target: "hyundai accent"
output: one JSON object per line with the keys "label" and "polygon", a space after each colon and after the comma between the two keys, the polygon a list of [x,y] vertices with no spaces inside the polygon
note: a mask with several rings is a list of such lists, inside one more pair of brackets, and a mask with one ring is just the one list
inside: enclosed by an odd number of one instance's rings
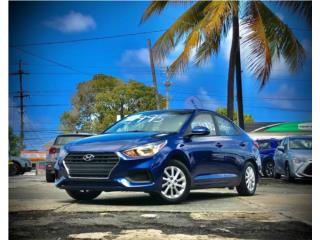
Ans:
{"label": "hyundai accent", "polygon": [[261,162],[258,148],[252,139],[242,130],[226,117],[211,111],[196,109],[198,110],[163,110],[143,112],[130,115],[117,122],[106,130],[102,134],[75,141],[67,144],[61,149],[55,165],[56,177],[55,183],[58,188],[65,189],[70,196],[77,200],[90,200],[95,198],[103,191],[138,191],[147,192],[153,197],[166,203],[178,203],[186,199],[191,189],[222,188],[226,187],[231,189],[235,187],[240,195],[249,196],[255,193],[261,169]]}

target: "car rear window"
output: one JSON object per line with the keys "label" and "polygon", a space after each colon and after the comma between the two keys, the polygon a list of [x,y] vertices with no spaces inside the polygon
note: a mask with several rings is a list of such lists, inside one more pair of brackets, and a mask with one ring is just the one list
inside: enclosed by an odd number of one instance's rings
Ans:
{"label": "car rear window", "polygon": [[258,141],[259,147],[261,149],[268,149],[272,148],[271,145],[271,143],[267,141]]}
{"label": "car rear window", "polygon": [[78,140],[86,137],[90,137],[88,136],[78,135],[80,136],[58,136],[55,141],[54,145],[64,145],[72,141]]}

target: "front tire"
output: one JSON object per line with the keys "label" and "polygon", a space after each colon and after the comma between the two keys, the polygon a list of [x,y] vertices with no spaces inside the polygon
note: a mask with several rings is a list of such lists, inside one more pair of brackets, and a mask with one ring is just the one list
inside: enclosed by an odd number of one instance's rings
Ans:
{"label": "front tire", "polygon": [[240,185],[236,187],[237,191],[240,196],[251,196],[255,194],[257,183],[257,172],[255,167],[251,162],[247,162],[244,167],[244,168]]}
{"label": "front tire", "polygon": [[101,191],[82,190],[81,190],[66,190],[67,194],[71,197],[76,200],[85,201],[93,200],[94,198],[98,197],[101,193]]}
{"label": "front tire", "polygon": [[163,202],[169,204],[173,204],[180,203],[188,197],[190,191],[191,183],[191,177],[189,172],[185,165],[179,161],[175,160],[171,160],[165,168],[162,177],[161,190],[158,192],[153,192],[149,194],[153,197]]}
{"label": "front tire", "polygon": [[19,164],[15,162],[13,162],[13,168],[12,172],[13,176],[15,175],[19,175],[21,172],[21,168],[20,164]]}
{"label": "front tire", "polygon": [[291,172],[290,167],[288,163],[286,163],[285,170],[285,174],[287,181],[292,182],[296,181],[295,180],[295,179],[291,174]]}

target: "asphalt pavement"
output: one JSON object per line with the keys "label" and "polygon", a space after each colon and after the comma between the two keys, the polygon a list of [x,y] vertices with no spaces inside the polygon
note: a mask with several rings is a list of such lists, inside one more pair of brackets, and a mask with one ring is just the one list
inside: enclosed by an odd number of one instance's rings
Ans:
{"label": "asphalt pavement", "polygon": [[177,205],[160,205],[145,193],[113,192],[102,193],[97,199],[85,203],[72,200],[63,190],[58,189],[51,183],[46,183],[43,176],[36,176],[29,175],[9,177],[9,227],[10,239],[130,239],[134,237],[140,239],[154,239],[155,235],[159,239],[281,239],[311,239],[312,222],[312,186],[310,182],[300,181],[296,183],[289,183],[284,180],[262,179],[259,185],[255,196],[247,197],[239,197],[235,190],[223,189],[198,190],[191,193],[187,201]]}

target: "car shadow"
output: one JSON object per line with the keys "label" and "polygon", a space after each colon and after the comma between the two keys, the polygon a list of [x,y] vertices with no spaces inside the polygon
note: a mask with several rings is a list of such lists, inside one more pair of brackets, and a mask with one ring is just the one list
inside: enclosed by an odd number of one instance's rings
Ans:
{"label": "car shadow", "polygon": [[[147,195],[130,196],[126,196],[107,198],[99,198],[89,201],[77,201],[73,200],[67,201],[61,201],[67,203],[76,202],[79,204],[87,204],[98,205],[121,206],[152,206],[165,205],[158,199],[153,198],[146,194]],[[193,202],[197,202],[209,200],[221,199],[230,198],[238,196],[238,194],[233,192],[229,193],[213,192],[191,192],[189,196],[182,204],[186,203],[187,204]]]}

